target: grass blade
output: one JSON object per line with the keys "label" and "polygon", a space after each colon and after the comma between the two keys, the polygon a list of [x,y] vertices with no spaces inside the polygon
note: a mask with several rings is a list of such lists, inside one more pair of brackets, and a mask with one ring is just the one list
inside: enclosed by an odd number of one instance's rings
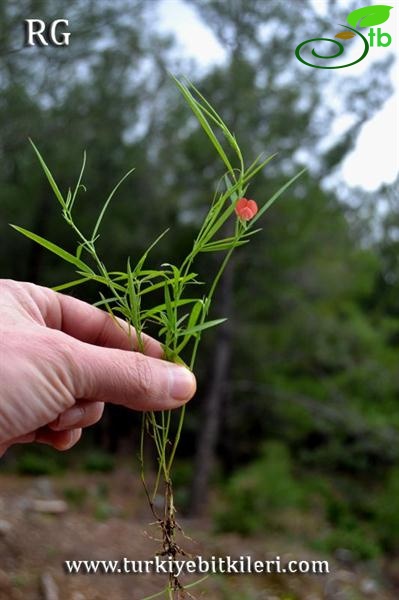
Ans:
{"label": "grass blade", "polygon": [[61,192],[58,187],[51,173],[34,142],[30,138],[29,140],[37,156],[45,174],[48,181],[54,193],[61,205],[65,209],[66,207],[66,203]]}
{"label": "grass blade", "polygon": [[67,262],[71,263],[80,269],[85,273],[89,273],[91,274],[94,272],[86,264],[75,256],[68,252],[64,250],[55,244],[36,234],[16,225],[10,224],[10,226],[25,236],[41,245],[53,253],[57,255]]}
{"label": "grass blade", "polygon": [[73,287],[89,281],[91,277],[86,277],[66,283],[58,285],[59,286],[53,286],[51,289],[54,291],[59,291],[67,289],[71,287]]}
{"label": "grass blade", "polygon": [[71,197],[69,203],[67,200],[67,205],[69,212],[72,210],[76,197],[80,187],[81,187],[81,182],[85,168],[86,162],[86,151],[83,152],[83,157],[81,169],[76,186],[75,187],[72,197]]}
{"label": "grass blade", "polygon": [[221,324],[226,321],[227,321],[227,318],[220,318],[222,319],[217,319],[205,322],[190,328],[180,331],[182,332],[178,335],[192,335],[200,332],[206,329],[214,327]]}
{"label": "grass blade", "polygon": [[187,102],[202,127],[212,143],[231,174],[234,178],[234,170],[228,158],[219,141],[216,137],[208,121],[199,107],[197,101],[193,97],[188,88],[175,78],[174,79],[177,86]]}
{"label": "grass blade", "polygon": [[94,227],[91,238],[93,240],[96,236],[106,210],[111,200],[120,186],[125,180],[125,179],[136,169],[132,168],[122,177],[113,189],[106,200],[103,206],[99,216]]}
{"label": "grass blade", "polygon": [[264,204],[256,215],[249,223],[248,229],[253,226],[256,221],[262,216],[265,211],[269,209],[274,202],[304,173],[308,169],[303,169],[292,178],[277,191],[268,201]]}

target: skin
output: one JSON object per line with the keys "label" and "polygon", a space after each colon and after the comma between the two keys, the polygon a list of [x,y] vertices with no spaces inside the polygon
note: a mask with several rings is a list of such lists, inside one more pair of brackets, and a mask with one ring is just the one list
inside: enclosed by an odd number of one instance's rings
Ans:
{"label": "skin", "polygon": [[33,284],[0,279],[0,457],[12,444],[34,442],[49,444],[59,450],[69,449],[80,440],[83,429],[99,421],[103,413],[104,403],[120,404],[135,410],[161,410],[178,408],[195,394],[196,385],[195,378],[189,370],[162,360],[163,353],[160,344],[150,336],[144,336],[144,353],[132,352],[132,346],[137,350],[137,338],[124,321],[114,319],[107,313],[75,298]]}

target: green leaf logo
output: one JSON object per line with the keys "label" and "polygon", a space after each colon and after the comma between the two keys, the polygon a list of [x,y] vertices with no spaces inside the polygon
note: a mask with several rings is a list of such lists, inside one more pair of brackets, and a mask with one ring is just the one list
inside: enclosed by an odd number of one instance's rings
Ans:
{"label": "green leaf logo", "polygon": [[353,11],[347,16],[347,22],[353,27],[369,27],[378,25],[383,23],[389,19],[390,13],[392,6],[382,5],[375,5],[373,6],[364,7]]}

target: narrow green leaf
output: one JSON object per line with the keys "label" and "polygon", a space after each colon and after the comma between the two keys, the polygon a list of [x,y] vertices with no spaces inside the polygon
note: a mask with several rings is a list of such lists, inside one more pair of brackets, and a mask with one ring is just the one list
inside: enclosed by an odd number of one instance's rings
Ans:
{"label": "narrow green leaf", "polygon": [[202,101],[205,106],[204,107],[208,113],[213,115],[213,117],[219,126],[223,127],[228,130],[227,126],[214,108],[196,87],[188,78],[184,78],[187,82],[188,87],[194,90],[197,95]]}
{"label": "narrow green leaf", "polygon": [[95,225],[92,234],[91,239],[93,240],[97,234],[103,218],[107,208],[111,200],[120,186],[125,180],[125,179],[136,169],[132,168],[122,177],[113,189],[106,200],[103,206]]}
{"label": "narrow green leaf", "polygon": [[82,261],[80,259],[51,242],[34,233],[16,225],[10,224],[14,229],[21,233],[25,236],[34,241],[60,257],[64,260],[74,265],[83,271],[83,274],[93,273],[91,269]]}
{"label": "narrow green leaf", "polygon": [[176,321],[176,326],[177,328],[180,327],[183,322],[189,317],[189,313],[187,313],[183,315]]}
{"label": "narrow green leaf", "polygon": [[139,293],[138,294],[139,286],[135,280],[130,265],[130,259],[127,260],[128,287],[128,291],[129,301],[131,312],[131,319],[134,327],[135,327],[139,340],[140,350],[143,351],[142,343],[140,333],[142,329],[141,314],[141,299]]}
{"label": "narrow green leaf", "polygon": [[[149,318],[156,315],[156,314],[166,310],[167,308],[166,303],[164,303],[147,310],[143,311],[143,318]],[[180,300],[171,300],[171,304],[172,308],[177,308],[185,305],[190,304],[197,302],[197,299],[182,299]]]}
{"label": "narrow green leaf", "polygon": [[79,279],[66,283],[55,286],[54,285],[51,289],[54,291],[60,291],[85,283],[90,280],[90,277],[86,277]]}
{"label": "narrow green leaf", "polygon": [[67,198],[67,205],[70,213],[74,205],[79,189],[81,186],[81,182],[85,168],[86,162],[86,151],[83,152],[83,157],[82,164],[80,172],[77,183],[75,187],[74,192],[69,202]]}
{"label": "narrow green leaf", "polygon": [[[137,276],[142,272],[142,268],[148,255],[150,252],[168,232],[170,228],[167,228],[156,238],[146,250],[141,257],[133,270],[133,273]],[[152,270],[153,273],[157,273],[159,277],[159,272],[153,271]]]}
{"label": "narrow green leaf", "polygon": [[188,325],[189,329],[195,326],[202,311],[204,307],[204,302],[201,300],[197,300],[197,301],[193,308],[192,309],[189,320]]}
{"label": "narrow green leaf", "polygon": [[[215,217],[209,223],[203,232],[200,240],[201,244],[207,244],[218,232],[229,217],[234,213],[235,207],[235,203],[231,203],[220,213],[220,211],[217,212]],[[229,198],[228,194],[226,192],[226,198]]]}
{"label": "narrow green leaf", "polygon": [[[179,283],[186,285],[187,284],[193,285],[194,284],[198,285],[202,285],[202,282],[196,281],[197,274],[193,273],[186,276],[179,278]],[[140,290],[140,294],[143,295],[151,292],[157,289],[163,288],[165,285],[165,281],[164,281],[151,285]],[[166,285],[172,285],[174,281],[168,280]]]}
{"label": "narrow green leaf", "polygon": [[275,201],[301,176],[305,173],[307,169],[304,169],[298,173],[279,189],[261,208],[254,218],[248,223],[248,228],[251,228],[254,224],[263,214],[267,210],[268,210]]}
{"label": "narrow green leaf", "polygon": [[[230,131],[228,127],[221,117],[208,101],[188,78],[185,78],[187,84],[186,86],[189,90],[199,110],[210,118],[222,132],[228,142],[236,154],[240,163],[241,171],[244,172],[244,164],[241,151],[234,134]],[[198,98],[200,98],[201,102],[194,97],[193,91]]]}
{"label": "narrow green leaf", "polygon": [[[204,302],[201,300],[197,300],[195,304],[192,309],[189,319],[188,324],[188,331],[192,330],[196,324],[204,307]],[[176,349],[177,356],[184,348],[190,340],[193,334],[187,333],[181,342]]]}
{"label": "narrow green leaf", "polygon": [[215,252],[224,251],[247,244],[250,240],[243,240],[237,241],[236,238],[231,238],[231,241],[224,241],[222,240],[214,243],[210,242],[201,248],[200,252]]}
{"label": "narrow green leaf", "polygon": [[[239,197],[239,196],[236,191],[233,191],[230,196],[230,199],[233,204]],[[232,188],[232,184],[227,174],[225,176],[225,181],[227,190],[229,190]]]}
{"label": "narrow green leaf", "polygon": [[207,243],[222,226],[227,219],[233,214],[234,210],[234,205],[230,205],[221,215],[213,225],[209,229],[203,239],[201,243]]}
{"label": "narrow green leaf", "polygon": [[34,142],[30,138],[29,140],[37,156],[45,174],[50,185],[55,195],[63,208],[66,208],[66,203],[61,192],[58,187],[51,173]]}
{"label": "narrow green leaf", "polygon": [[[120,326],[115,315],[113,310],[111,308],[108,301],[103,295],[100,291],[100,295],[102,299],[104,305],[107,311],[117,326],[120,327]],[[117,310],[118,310],[118,308],[114,309]]]}
{"label": "narrow green leaf", "polygon": [[164,293],[166,309],[166,312],[170,326],[174,328],[175,327],[175,323],[174,314],[170,292],[168,285],[164,285]]}
{"label": "narrow green leaf", "polygon": [[174,78],[177,86],[184,97],[207,135],[230,172],[233,174],[234,172],[233,168],[228,158],[221,145],[204,115],[202,111],[198,108],[198,104],[195,100],[190,92],[185,85],[182,84],[178,79]]}
{"label": "narrow green leaf", "polygon": [[[131,321],[131,312],[126,308],[121,306],[117,306],[113,309],[115,313],[116,312],[120,313],[128,323]],[[115,300],[119,302],[119,298],[118,298]]]}
{"label": "narrow green leaf", "polygon": [[213,107],[208,101],[188,78],[185,78],[189,89],[194,91],[197,96],[201,99],[202,103],[195,99],[194,100],[201,111],[202,111],[218,126],[237,155],[243,170],[243,160],[240,148],[233,133],[231,133],[228,127],[221,117]]}
{"label": "narrow green leaf", "polygon": [[166,263],[166,262],[161,264],[162,267],[170,267],[170,270],[166,272],[172,272],[174,278],[172,279],[168,278],[171,283],[178,282],[181,278],[180,272],[178,268],[174,265],[170,263]]}
{"label": "narrow green leaf", "polygon": [[230,131],[226,125],[216,112],[217,118],[205,107],[201,103],[194,99],[194,101],[198,109],[214,122],[221,131],[228,142],[233,149],[237,156],[240,161],[242,168],[243,166],[243,161],[241,152],[234,135]]}
{"label": "narrow green leaf", "polygon": [[[114,280],[110,280],[105,277],[96,274],[92,272],[90,272],[89,279],[95,281],[96,281],[105,285],[110,288],[110,282],[114,288],[124,293],[126,293],[126,288],[121,285],[117,284]],[[78,274],[85,275],[88,273],[86,272],[77,271]]]}
{"label": "narrow green leaf", "polygon": [[75,254],[78,259],[80,259],[82,252],[82,251],[84,247],[84,243],[80,243],[82,244],[79,244],[76,250],[76,252]]}
{"label": "narrow green leaf", "polygon": [[221,319],[211,320],[187,329],[180,332],[179,335],[192,335],[196,333],[200,332],[206,329],[214,327],[221,324],[226,321],[227,321],[227,318],[223,318]]}
{"label": "narrow green leaf", "polygon": [[[227,219],[234,211],[234,205],[230,205],[221,215],[217,221],[216,218],[219,214],[226,200],[230,198],[231,194],[237,190],[242,186],[242,182],[240,180],[223,194],[219,200],[217,205],[219,209],[216,212],[216,213],[205,227],[204,227],[198,242],[205,243],[213,237],[213,236],[220,228]],[[242,190],[244,194],[246,190]]]}
{"label": "narrow green leaf", "polygon": [[139,310],[140,299],[136,295],[134,291],[132,271],[130,265],[130,260],[128,257],[127,264],[127,272],[128,276],[127,283],[127,288],[129,299],[130,307],[134,316],[134,321],[136,320],[135,317],[137,314],[137,309]]}
{"label": "narrow green leaf", "polygon": [[258,165],[256,160],[247,170],[244,174],[243,178],[243,182],[246,183],[249,181],[261,170],[270,162],[276,157],[278,153],[275,153],[265,159],[259,164]]}
{"label": "narrow green leaf", "polygon": [[[111,304],[109,303],[118,301],[118,298],[114,296],[114,297],[105,298],[99,301],[93,303],[93,306],[99,307],[105,304],[106,303]],[[123,310],[123,308],[119,306],[120,310]],[[100,295],[102,296],[101,293]]]}

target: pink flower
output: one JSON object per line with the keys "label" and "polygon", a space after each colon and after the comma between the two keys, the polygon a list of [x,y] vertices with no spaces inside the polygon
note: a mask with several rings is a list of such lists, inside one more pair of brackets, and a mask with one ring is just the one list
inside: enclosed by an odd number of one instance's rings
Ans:
{"label": "pink flower", "polygon": [[251,199],[247,199],[243,197],[238,200],[235,209],[237,216],[241,219],[245,221],[249,221],[255,216],[258,211],[258,207],[256,202]]}

